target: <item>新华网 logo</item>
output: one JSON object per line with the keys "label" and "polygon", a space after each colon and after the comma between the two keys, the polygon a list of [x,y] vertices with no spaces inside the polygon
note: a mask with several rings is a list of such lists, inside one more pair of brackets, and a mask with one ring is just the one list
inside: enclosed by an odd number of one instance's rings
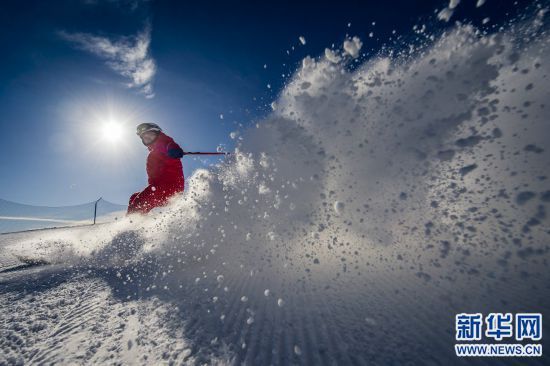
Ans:
{"label": "\u65b0\u534e\u7f51 logo", "polygon": [[[455,352],[457,356],[542,356],[542,345],[538,343],[542,338],[542,313],[516,313],[514,317],[513,313],[489,313],[485,317],[480,313],[460,313],[455,316],[455,338],[457,342],[469,342],[455,344]],[[491,339],[494,343],[474,343],[483,339]],[[514,340],[518,343],[496,343],[504,340]]]}

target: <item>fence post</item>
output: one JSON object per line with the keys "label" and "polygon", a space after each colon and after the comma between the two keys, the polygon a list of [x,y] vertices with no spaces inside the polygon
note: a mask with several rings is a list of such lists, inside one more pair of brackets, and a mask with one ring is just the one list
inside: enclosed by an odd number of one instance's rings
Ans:
{"label": "fence post", "polygon": [[98,202],[103,198],[101,196],[99,199],[95,201],[94,210],[94,214],[93,225],[97,224],[96,223],[97,207]]}

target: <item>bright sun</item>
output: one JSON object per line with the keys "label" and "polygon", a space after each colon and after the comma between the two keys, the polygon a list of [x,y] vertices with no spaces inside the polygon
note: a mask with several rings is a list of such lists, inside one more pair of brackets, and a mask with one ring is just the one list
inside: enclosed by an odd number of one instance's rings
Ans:
{"label": "bright sun", "polygon": [[104,139],[112,143],[120,141],[121,138],[123,134],[123,129],[120,123],[116,121],[112,120],[108,121],[103,124],[102,133]]}

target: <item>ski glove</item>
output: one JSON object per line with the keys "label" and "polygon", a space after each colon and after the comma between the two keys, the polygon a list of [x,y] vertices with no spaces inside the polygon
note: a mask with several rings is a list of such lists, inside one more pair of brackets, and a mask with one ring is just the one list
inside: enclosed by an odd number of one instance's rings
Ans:
{"label": "ski glove", "polygon": [[168,156],[172,158],[177,159],[182,158],[184,155],[184,153],[182,149],[180,148],[172,148],[167,151]]}

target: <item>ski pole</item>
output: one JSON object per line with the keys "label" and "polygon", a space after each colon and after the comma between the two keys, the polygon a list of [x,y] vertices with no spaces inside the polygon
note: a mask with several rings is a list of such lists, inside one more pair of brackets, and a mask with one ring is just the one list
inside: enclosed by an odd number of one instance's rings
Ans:
{"label": "ski pole", "polygon": [[182,154],[187,155],[229,155],[232,153],[228,152],[185,152]]}

